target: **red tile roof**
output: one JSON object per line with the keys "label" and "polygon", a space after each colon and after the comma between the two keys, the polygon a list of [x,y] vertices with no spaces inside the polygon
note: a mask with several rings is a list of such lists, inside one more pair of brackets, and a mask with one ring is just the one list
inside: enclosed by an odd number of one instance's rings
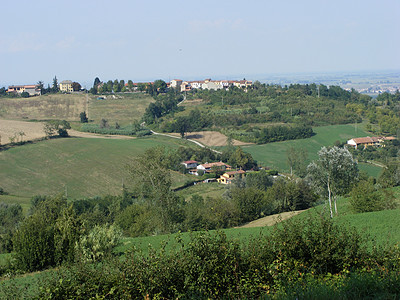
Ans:
{"label": "red tile roof", "polygon": [[228,168],[232,167],[230,166],[229,165],[222,162],[213,162],[215,163],[210,163],[202,164],[203,167],[207,169],[210,168],[212,168],[214,166],[220,167],[224,166]]}
{"label": "red tile roof", "polygon": [[185,161],[182,163],[189,164],[197,163],[197,161],[193,160],[192,160],[188,160],[190,161]]}

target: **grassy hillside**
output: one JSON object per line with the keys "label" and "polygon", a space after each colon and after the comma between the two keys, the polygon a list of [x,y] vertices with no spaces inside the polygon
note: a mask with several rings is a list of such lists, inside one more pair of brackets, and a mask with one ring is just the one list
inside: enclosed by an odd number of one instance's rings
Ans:
{"label": "grassy hillside", "polygon": [[110,125],[114,126],[116,121],[123,126],[140,120],[149,103],[155,100],[147,94],[137,93],[133,94],[118,94],[116,98],[109,96],[104,100],[99,100],[95,97],[92,97],[90,101],[89,112],[89,118],[95,123],[99,123],[102,118],[107,119]]}
{"label": "grassy hillside", "polygon": [[[74,138],[50,140],[14,148],[0,152],[0,179],[1,185],[9,194],[27,197],[39,194],[51,194],[67,192],[69,198],[87,197],[96,195],[117,194],[121,192],[122,184],[128,182],[128,173],[126,168],[129,158],[144,152],[148,148],[158,146],[178,147],[185,141],[163,137],[150,137],[146,138],[123,140]],[[180,174],[174,174],[175,180],[184,182],[187,178],[176,179]]]}
{"label": "grassy hillside", "polygon": [[[304,148],[308,151],[310,161],[318,158],[317,152],[321,149],[322,146],[331,146],[338,140],[344,142],[354,137],[361,137],[371,135],[364,131],[358,124],[356,129],[354,124],[349,124],[345,125],[332,125],[313,128],[316,134],[311,138],[278,142],[260,145],[243,146],[243,149],[248,152],[262,165],[272,167],[281,170],[290,171],[286,161],[286,150],[291,147]],[[381,168],[374,166],[360,164],[360,169],[365,170],[371,175],[375,176],[380,172]]]}
{"label": "grassy hillside", "polygon": [[89,119],[98,124],[102,118],[107,119],[110,125],[115,125],[115,121],[122,125],[126,125],[141,119],[143,113],[150,102],[154,101],[152,97],[141,93],[129,94],[119,94],[115,97],[109,96],[104,100],[97,100],[98,96],[88,95],[88,102],[85,93],[79,93],[75,94],[48,94],[36,97],[26,98],[2,98],[0,102],[0,118],[20,120],[27,120],[34,119],[38,120],[53,119],[64,119],[70,121],[80,121],[79,114],[84,111],[88,111],[89,105]]}

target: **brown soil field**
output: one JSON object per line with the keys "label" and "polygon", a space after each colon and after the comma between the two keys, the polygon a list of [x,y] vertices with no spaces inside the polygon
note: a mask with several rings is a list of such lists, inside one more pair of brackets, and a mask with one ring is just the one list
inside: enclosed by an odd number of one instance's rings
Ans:
{"label": "brown soil field", "polygon": [[35,119],[39,120],[54,119],[58,119],[70,121],[78,121],[80,112],[86,111],[86,94],[48,94],[40,96],[27,98],[5,98],[0,101],[0,117],[9,119],[20,120]]}
{"label": "brown soil field", "polygon": [[[200,131],[198,132],[193,132],[187,133],[187,134],[186,138],[194,140],[199,142],[204,145],[209,146],[226,146],[227,144],[227,137],[223,134],[219,132],[211,131]],[[233,145],[238,146],[247,145],[251,145],[251,143],[245,143],[237,140],[233,140]],[[179,137],[181,135],[178,133],[171,133],[169,134],[175,136]]]}
{"label": "brown soil field", "polygon": [[[4,120],[0,119],[0,135],[1,137],[0,144],[4,145],[10,143],[12,138],[15,137],[15,142],[23,140],[24,141],[32,140],[45,137],[45,134],[43,130],[43,123],[39,122],[31,122],[8,120]],[[20,133],[24,133],[21,137]]]}
{"label": "brown soil field", "polygon": [[[43,130],[44,123],[40,122],[31,122],[11,120],[4,120],[0,119],[0,144],[4,145],[11,142],[10,138],[15,137],[15,142],[21,141],[21,136],[23,141],[29,141],[45,137],[45,134]],[[132,139],[136,137],[134,137],[119,135],[103,135],[91,133],[77,131],[72,129],[67,131],[71,137],[97,138],[114,139]],[[22,136],[18,133],[24,133]]]}
{"label": "brown soil field", "polygon": [[278,214],[267,216],[256,220],[242,226],[240,226],[240,228],[261,227],[268,226],[272,226],[284,220],[288,219],[305,211],[306,210],[299,210],[301,211],[285,212]]}

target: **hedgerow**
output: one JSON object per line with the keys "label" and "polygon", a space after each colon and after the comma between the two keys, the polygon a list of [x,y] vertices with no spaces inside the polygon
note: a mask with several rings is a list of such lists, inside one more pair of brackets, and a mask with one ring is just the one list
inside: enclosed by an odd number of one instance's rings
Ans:
{"label": "hedgerow", "polygon": [[39,298],[44,299],[86,299],[91,298],[124,299],[183,299],[246,298],[267,297],[267,295],[285,299],[304,298],[316,298],[326,294],[332,299],[351,299],[371,296],[397,298],[400,293],[399,273],[400,267],[399,261],[400,253],[398,249],[368,251],[360,235],[352,229],[334,224],[332,220],[318,217],[308,217],[298,222],[292,221],[276,228],[272,234],[268,235],[261,234],[244,245],[235,240],[227,238],[224,233],[199,232],[191,235],[190,240],[184,243],[178,234],[178,246],[177,250],[166,252],[166,243],[158,251],[150,249],[149,254],[145,255],[134,249],[122,259],[106,260],[99,264],[76,264],[68,269],[61,269],[57,276],[43,285]]}

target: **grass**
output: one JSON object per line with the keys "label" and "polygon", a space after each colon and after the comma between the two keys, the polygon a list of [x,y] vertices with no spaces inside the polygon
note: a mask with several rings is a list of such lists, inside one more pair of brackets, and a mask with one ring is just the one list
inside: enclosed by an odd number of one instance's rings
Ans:
{"label": "grass", "polygon": [[[354,137],[368,136],[367,132],[360,128],[359,124],[356,129],[354,124],[348,124],[346,125],[332,125],[313,128],[316,134],[311,138],[278,142],[259,145],[243,146],[244,150],[249,153],[262,165],[267,166],[288,172],[289,168],[286,161],[286,151],[291,147],[307,149],[309,156],[308,163],[318,158],[317,152],[324,146],[332,146],[337,141],[344,142]],[[362,164],[359,168],[368,172],[371,176],[379,174],[381,168],[375,166]]]}
{"label": "grass", "polygon": [[[226,186],[220,184],[215,182],[216,183],[203,183],[194,185],[187,188],[183,190],[178,191],[177,194],[184,197],[187,201],[188,200],[194,195],[199,195],[205,197],[203,198],[210,197],[214,198],[217,197],[222,196],[226,189]],[[192,179],[196,179],[196,178],[192,176]]]}
{"label": "grass", "polygon": [[[127,168],[130,158],[139,155],[149,148],[157,146],[178,147],[187,142],[160,136],[124,140],[110,139],[93,139],[79,138],[57,139],[40,142],[12,148],[6,151],[0,152],[0,181],[3,189],[11,194],[21,197],[29,197],[40,194],[45,195],[52,195],[66,192],[69,198],[78,198],[109,194],[114,195],[120,194],[123,183],[129,183],[129,174]],[[186,178],[180,180],[186,181]]]}
{"label": "grass", "polygon": [[140,120],[149,104],[155,100],[147,94],[137,93],[133,94],[118,94],[115,99],[109,94],[105,100],[97,100],[97,97],[92,96],[90,101],[89,112],[89,118],[95,123],[100,123],[101,118],[109,121],[110,126],[114,126],[117,121],[122,126],[128,125]]}

